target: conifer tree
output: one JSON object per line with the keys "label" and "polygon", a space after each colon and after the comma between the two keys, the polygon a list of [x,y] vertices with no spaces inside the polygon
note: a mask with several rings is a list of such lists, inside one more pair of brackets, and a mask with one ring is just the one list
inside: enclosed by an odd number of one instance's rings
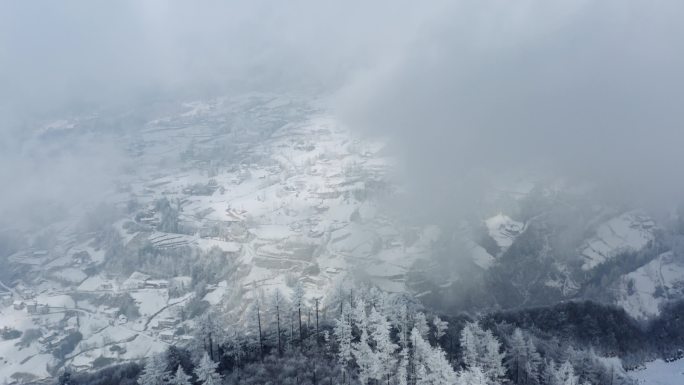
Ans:
{"label": "conifer tree", "polygon": [[292,301],[294,308],[296,312],[296,316],[298,320],[299,336],[300,349],[302,345],[304,336],[303,334],[302,321],[302,308],[303,304],[304,296],[305,295],[303,286],[301,282],[297,282],[293,294]]}
{"label": "conifer tree", "polygon": [[217,366],[218,368],[218,363],[212,361],[208,354],[205,354],[201,359],[194,371],[198,382],[203,385],[221,385],[221,375],[216,372]]}
{"label": "conifer tree", "polygon": [[472,368],[468,368],[459,373],[458,385],[489,385],[488,379],[479,367],[474,367]]}
{"label": "conifer tree", "polygon": [[409,354],[407,346],[402,348],[399,354],[399,358],[397,370],[397,385],[408,385],[408,372]]}
{"label": "conifer tree", "polygon": [[558,369],[556,373],[557,383],[559,385],[579,385],[579,378],[575,374],[574,369],[570,361],[565,360]]}
{"label": "conifer tree", "polygon": [[147,358],[142,371],[137,381],[139,385],[164,385],[169,376],[166,370],[166,366],[161,356],[157,355],[152,355]]}
{"label": "conifer tree", "polygon": [[446,356],[439,346],[433,348],[421,335],[418,329],[414,328],[411,333],[411,340],[413,347],[413,358],[416,369],[416,382],[434,385],[444,385],[457,383],[457,375],[446,358]]}
{"label": "conifer tree", "polygon": [[393,355],[399,347],[392,342],[390,334],[391,330],[391,326],[386,317],[379,312],[373,306],[369,318],[369,323],[371,331],[371,337],[375,346],[374,358],[375,362],[374,369],[374,378],[380,381],[386,380],[387,384],[389,385],[390,381],[390,376],[394,371],[396,364],[396,360]]}
{"label": "conifer tree", "polygon": [[338,319],[336,320],[333,332],[335,338],[338,346],[338,351],[337,355],[338,361],[343,368],[345,377],[346,376],[349,365],[352,360],[352,341],[353,337],[352,332],[352,322],[351,309],[348,307],[344,307],[342,313]]}
{"label": "conifer tree", "polygon": [[414,320],[414,329],[415,327],[423,338],[428,338],[429,328],[425,314],[421,312],[420,312],[415,315]]}
{"label": "conifer tree", "polygon": [[515,384],[524,384],[525,370],[525,364],[527,361],[527,345],[521,330],[517,327],[512,334],[509,343],[508,356],[506,363],[509,373]]}
{"label": "conifer tree", "polygon": [[434,335],[436,340],[438,341],[445,335],[447,330],[448,330],[448,322],[442,320],[437,316],[436,315],[433,319],[433,324],[435,328],[435,332]]}
{"label": "conifer tree", "polygon": [[465,325],[461,335],[461,345],[463,352],[463,361],[466,366],[470,368],[477,367],[481,369],[491,384],[499,383],[505,374],[505,369],[503,365],[503,361],[504,355],[501,351],[501,346],[499,342],[489,330],[484,330],[476,323],[470,322]]}
{"label": "conifer tree", "polygon": [[179,364],[178,367],[176,371],[174,376],[169,380],[169,384],[172,385],[191,385],[190,376],[183,371],[182,367]]}
{"label": "conifer tree", "polygon": [[359,369],[358,378],[361,384],[367,384],[369,379],[373,379],[376,371],[374,366],[375,362],[374,352],[372,350],[369,344],[369,338],[367,329],[363,327],[358,342],[353,343],[352,353],[355,359],[355,361]]}

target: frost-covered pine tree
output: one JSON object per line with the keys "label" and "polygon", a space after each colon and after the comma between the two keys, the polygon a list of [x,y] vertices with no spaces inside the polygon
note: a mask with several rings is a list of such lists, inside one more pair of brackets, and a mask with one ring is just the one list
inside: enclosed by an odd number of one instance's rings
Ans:
{"label": "frost-covered pine tree", "polygon": [[166,370],[166,366],[163,358],[159,355],[153,355],[147,358],[143,369],[137,381],[139,385],[164,385],[170,374]]}
{"label": "frost-covered pine tree", "polygon": [[391,330],[391,326],[386,317],[373,307],[370,313],[369,322],[371,333],[371,338],[375,344],[374,361],[374,373],[373,378],[379,381],[386,381],[389,385],[390,381],[390,375],[395,371],[396,361],[394,354],[399,347],[392,342],[390,334]]}
{"label": "frost-covered pine tree", "polygon": [[234,361],[234,367],[235,373],[238,379],[240,375],[240,371],[245,353],[245,343],[244,338],[236,329],[232,333],[228,333],[224,341],[224,346],[229,348],[223,352],[232,357]]}
{"label": "frost-covered pine tree", "polygon": [[299,332],[299,339],[300,345],[303,341],[302,315],[302,310],[305,293],[304,288],[301,282],[297,282],[293,292],[292,299],[292,303],[293,309],[295,313],[295,319],[297,319]]}
{"label": "frost-covered pine tree", "polygon": [[504,354],[501,351],[501,344],[489,330],[484,330],[476,323],[470,322],[465,325],[460,337],[463,354],[463,361],[467,368],[478,367],[484,372],[490,384],[498,384],[505,374],[505,369],[503,365]]}
{"label": "frost-covered pine tree", "polygon": [[414,328],[411,333],[411,340],[414,350],[413,358],[416,369],[416,382],[433,385],[447,385],[456,383],[457,379],[457,375],[446,358],[444,352],[437,346],[433,348],[421,335],[418,329]]}
{"label": "frost-covered pine tree", "polygon": [[448,322],[441,320],[438,316],[434,316],[433,320],[433,324],[435,328],[435,332],[434,335],[437,341],[438,341],[445,335],[447,330],[448,330]]}
{"label": "frost-covered pine tree", "polygon": [[352,314],[353,322],[359,330],[367,330],[368,326],[368,319],[366,311],[366,302],[362,299],[358,299],[353,307]]}
{"label": "frost-covered pine tree", "polygon": [[404,350],[407,350],[410,330],[409,327],[408,310],[406,304],[402,304],[400,308],[397,325],[399,329],[399,340],[400,344]]}
{"label": "frost-covered pine tree", "polygon": [[436,385],[446,385],[456,383],[457,376],[451,365],[447,359],[445,353],[438,347],[433,347],[428,364],[431,374],[432,383]]}
{"label": "frost-covered pine tree", "polygon": [[544,366],[543,370],[541,374],[541,383],[547,385],[558,385],[558,376],[556,367],[556,363],[552,360],[546,360]]}
{"label": "frost-covered pine tree", "polygon": [[515,384],[525,384],[525,364],[527,361],[527,345],[521,330],[517,327],[513,332],[509,341],[508,357],[507,358],[506,363],[509,373]]}
{"label": "frost-covered pine tree", "polygon": [[351,309],[348,307],[344,307],[341,316],[336,320],[333,333],[338,346],[338,350],[337,357],[340,364],[344,369],[345,376],[350,363],[352,359],[352,341],[353,337],[352,332],[352,322]]}
{"label": "frost-covered pine tree", "polygon": [[278,353],[281,354],[283,349],[282,336],[283,326],[283,321],[282,317],[283,311],[286,305],[282,294],[279,289],[275,289],[271,297],[271,317],[272,329],[275,329],[276,333],[276,340],[278,349]]}
{"label": "frost-covered pine tree", "polygon": [[216,372],[218,365],[219,364],[211,360],[207,353],[201,359],[194,372],[197,377],[198,382],[203,385],[221,385],[221,375]]}
{"label": "frost-covered pine tree", "polygon": [[420,334],[424,339],[427,338],[429,332],[429,328],[425,314],[421,312],[419,312],[415,315],[414,320],[414,328],[416,328]]}
{"label": "frost-covered pine tree", "polygon": [[324,330],[323,334],[322,332],[324,345],[325,346],[326,352],[331,352],[332,350],[331,340],[329,331],[328,330]]}
{"label": "frost-covered pine tree", "polygon": [[407,346],[402,348],[399,354],[399,358],[396,377],[397,377],[397,385],[408,385],[408,372],[409,354]]}
{"label": "frost-covered pine tree", "polygon": [[383,292],[379,290],[375,287],[371,287],[368,293],[367,297],[369,306],[374,307],[378,309],[382,309],[386,297]]}
{"label": "frost-covered pine tree", "polygon": [[184,372],[184,371],[180,365],[178,365],[178,367],[176,371],[174,376],[169,380],[169,384],[172,385],[191,385],[190,376]]}
{"label": "frost-covered pine tree", "polygon": [[488,385],[489,383],[487,378],[479,367],[472,367],[464,370],[459,373],[457,384],[460,385]]}
{"label": "frost-covered pine tree", "polygon": [[359,369],[358,379],[361,384],[366,384],[369,379],[373,378],[376,371],[376,366],[375,356],[369,344],[368,332],[365,327],[361,331],[360,337],[358,342],[353,343],[352,353]]}
{"label": "frost-covered pine tree", "polygon": [[190,347],[192,357],[194,361],[198,362],[206,351],[213,359],[218,353],[216,352],[219,343],[222,337],[222,331],[217,320],[221,317],[214,311],[209,311],[199,317],[194,334],[194,342]]}
{"label": "frost-covered pine tree", "polygon": [[526,347],[527,363],[525,369],[527,377],[526,378],[526,383],[533,385],[539,383],[540,374],[540,370],[542,359],[533,341],[529,337],[526,340]]}
{"label": "frost-covered pine tree", "polygon": [[470,322],[465,324],[460,336],[460,343],[462,354],[462,361],[466,367],[476,367],[480,365],[479,358],[479,351],[478,347],[479,341],[478,342],[479,337],[476,333],[480,327],[475,323]]}
{"label": "frost-covered pine tree", "polygon": [[556,373],[557,385],[579,385],[579,379],[577,375],[575,375],[574,369],[570,361],[565,361],[561,364]]}
{"label": "frost-covered pine tree", "polygon": [[262,358],[264,353],[263,328],[264,328],[263,321],[263,316],[261,304],[262,304],[260,296],[256,296],[254,301],[251,304],[248,310],[247,317],[246,328],[248,331],[248,335],[252,337],[250,343],[257,347],[259,353]]}
{"label": "frost-covered pine tree", "polygon": [[426,366],[422,363],[418,363],[416,364],[415,375],[415,385],[432,385],[428,376]]}
{"label": "frost-covered pine tree", "polygon": [[488,330],[486,330],[483,343],[484,349],[482,368],[485,374],[490,381],[491,384],[497,384],[505,376],[506,372],[503,364],[504,354],[501,350],[501,345],[497,338]]}

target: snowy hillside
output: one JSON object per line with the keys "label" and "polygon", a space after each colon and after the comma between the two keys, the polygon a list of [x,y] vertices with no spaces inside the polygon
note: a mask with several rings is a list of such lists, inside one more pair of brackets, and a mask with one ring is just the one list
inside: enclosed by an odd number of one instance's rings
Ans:
{"label": "snowy hillside", "polygon": [[[410,223],[384,204],[403,190],[391,177],[396,163],[385,151],[385,140],[361,136],[340,123],[322,104],[284,95],[256,94],[235,98],[221,98],[177,104],[117,134],[115,142],[126,155],[108,193],[68,208],[57,219],[17,224],[21,240],[3,262],[9,267],[0,274],[0,327],[10,339],[0,341],[0,377],[46,378],[66,365],[80,371],[137,359],[173,345],[191,346],[200,328],[200,317],[211,309],[228,325],[250,324],[256,299],[281,295],[291,300],[301,288],[305,307],[319,303],[323,312],[340,302],[340,291],[351,276],[388,293],[404,293],[441,306],[473,311],[543,304],[576,298],[593,273],[625,252],[645,250],[656,238],[656,221],[636,210],[606,218],[599,209],[570,227],[555,219],[552,202],[565,192],[562,188],[543,188],[539,198],[529,183],[516,182],[488,197],[486,213],[469,225],[460,221],[442,226]],[[659,314],[659,306],[682,296],[684,268],[679,255],[666,252],[619,275],[618,282],[608,282],[617,303],[635,317],[645,319]],[[47,122],[35,135],[70,135],[68,141],[99,141],[91,126],[97,126],[99,117]],[[566,196],[581,202],[585,193],[571,192]]]}
{"label": "snowy hillside", "polygon": [[582,266],[583,270],[589,270],[617,256],[620,252],[629,251],[638,251],[647,245],[654,238],[653,233],[655,226],[654,222],[646,216],[635,212],[629,212],[614,218],[600,225],[596,231],[596,235],[592,239],[588,240],[581,252],[584,262]]}
{"label": "snowy hillside", "polygon": [[[106,197],[105,206],[92,207],[98,217],[111,218],[114,232],[106,231],[107,237],[80,232],[78,216],[40,230],[53,237],[50,248],[31,247],[14,252],[7,260],[18,271],[27,271],[21,276],[8,274],[6,285],[14,289],[6,294],[0,317],[0,326],[18,330],[20,335],[35,334],[25,348],[18,348],[14,339],[0,342],[3,379],[24,371],[41,378],[65,364],[80,370],[107,363],[129,360],[165,349],[169,344],[185,345],[193,339],[195,321],[185,316],[199,300],[244,318],[241,312],[257,291],[269,296],[277,290],[291,298],[295,284],[303,285],[307,304],[316,298],[324,300],[349,273],[360,274],[388,292],[404,292],[407,273],[416,260],[428,257],[440,231],[433,227],[408,227],[397,222],[379,203],[395,190],[387,176],[393,161],[382,154],[384,142],[356,136],[319,108],[294,98],[270,95],[253,95],[234,99],[220,99],[182,104],[177,113],[156,118],[118,138],[130,159],[125,171],[116,177],[116,188]],[[201,292],[193,292],[198,274],[189,255],[196,255],[201,263],[216,263],[224,273],[203,284]],[[47,124],[50,130],[67,127],[77,133],[79,122]],[[57,353],[63,345],[67,354]]]}
{"label": "snowy hillside", "polygon": [[671,300],[679,298],[684,294],[684,262],[680,256],[676,256],[671,252],[667,252],[660,255],[655,259],[643,266],[621,278],[618,288],[620,295],[617,303],[626,310],[629,314],[638,319],[647,319],[660,314],[660,307]]}
{"label": "snowy hillside", "polygon": [[488,219],[485,222],[487,228],[490,236],[491,236],[499,247],[502,253],[509,247],[510,247],[517,236],[524,231],[524,224],[515,221],[506,215],[499,213],[499,214]]}

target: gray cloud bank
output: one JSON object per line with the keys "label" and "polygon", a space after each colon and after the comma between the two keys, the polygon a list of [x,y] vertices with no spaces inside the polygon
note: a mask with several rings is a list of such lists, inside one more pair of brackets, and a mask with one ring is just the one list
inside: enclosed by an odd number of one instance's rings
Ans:
{"label": "gray cloud bank", "polygon": [[[457,198],[470,199],[463,187],[483,172],[506,173],[527,169],[594,180],[635,199],[676,200],[684,190],[684,178],[680,177],[684,139],[684,40],[684,4],[680,1],[603,1],[473,0],[425,2],[397,1],[252,1],[123,1],[3,2],[0,6],[0,147],[3,179],[23,179],[39,160],[19,147],[36,119],[106,105],[132,106],[154,98],[179,98],[255,90],[328,94],[335,109],[349,126],[388,136],[417,192],[440,205]],[[69,166],[52,172],[55,186],[66,183]]]}
{"label": "gray cloud bank", "polygon": [[455,199],[465,192],[477,169],[506,175],[526,168],[551,175],[573,177],[594,182],[616,197],[639,203],[681,201],[684,185],[681,168],[684,163],[684,44],[683,3],[671,1],[544,2],[540,1],[462,1],[450,6],[410,41],[399,54],[374,71],[365,73],[342,94],[342,109],[354,125],[382,131],[394,139],[408,172],[423,193],[438,192],[440,204]]}

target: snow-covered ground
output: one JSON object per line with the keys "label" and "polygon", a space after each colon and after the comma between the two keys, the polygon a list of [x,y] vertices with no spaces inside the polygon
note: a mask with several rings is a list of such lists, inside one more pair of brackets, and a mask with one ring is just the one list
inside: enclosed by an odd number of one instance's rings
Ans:
{"label": "snow-covered ground", "polygon": [[671,299],[680,298],[684,287],[684,261],[677,257],[671,252],[666,252],[656,258],[640,268],[621,277],[618,287],[618,305],[622,307],[632,316],[637,319],[647,319],[660,314],[660,307]]}
{"label": "snow-covered ground", "polygon": [[[124,218],[117,218],[112,227],[125,252],[135,256],[142,246],[158,252],[206,252],[218,247],[236,266],[236,274],[209,284],[203,299],[217,309],[224,309],[236,292],[247,302],[256,292],[292,294],[295,281],[304,285],[307,301],[324,300],[349,273],[359,273],[385,291],[404,292],[411,269],[429,259],[434,246],[443,235],[442,229],[434,225],[408,226],[383,207],[384,199],[399,190],[389,177],[395,162],[385,154],[383,139],[359,137],[323,109],[289,96],[250,95],[240,98],[190,102],[151,120],[119,139],[129,156],[128,172],[119,176],[119,188],[107,196],[108,202],[126,213]],[[192,297],[191,271],[179,271],[179,277],[163,276],[153,267],[123,276],[103,266],[109,251],[98,246],[98,236],[84,231],[74,219],[40,229],[55,236],[56,246],[48,250],[31,247],[9,256],[9,262],[30,273],[31,281],[12,283],[13,299],[47,307],[47,313],[13,309],[9,303],[0,308],[0,327],[9,326],[23,332],[35,328],[50,338],[65,338],[67,329],[83,334],[83,339],[65,361],[78,369],[88,369],[96,359],[131,360],[162,349],[191,332],[192,320],[177,324],[165,322],[177,316],[176,310]],[[585,269],[591,269],[622,251],[642,249],[653,237],[653,220],[631,211],[603,223],[581,249]],[[664,256],[625,277],[624,284],[637,287],[620,302],[633,316],[658,314],[656,292],[675,290],[684,269]],[[25,370],[40,378],[48,375],[47,364],[61,366],[51,354],[52,343],[43,339],[19,350],[13,341],[0,341],[0,379]],[[475,264],[487,271],[526,229],[526,225],[502,213],[486,219],[483,223],[500,250],[494,256],[470,238],[470,229],[463,229],[462,241]],[[115,303],[102,304],[95,299],[124,295],[132,298],[140,318],[127,320]],[[178,229],[159,226],[164,217],[155,204],[165,198],[178,214]],[[568,294],[579,289],[566,275],[546,284]],[[511,188],[502,188],[517,199],[533,189],[529,184],[516,181]],[[45,130],[78,129],[78,119],[46,125]],[[180,282],[189,292],[173,299],[168,286]]]}
{"label": "snow-covered ground", "polygon": [[498,245],[502,252],[512,245],[513,242],[518,235],[524,231],[524,224],[514,220],[504,214],[500,213],[484,221],[490,235]]}
{"label": "snow-covered ground", "polygon": [[669,363],[659,359],[652,362],[647,363],[644,369],[637,370],[629,372],[630,376],[637,380],[639,384],[650,385],[679,385],[684,384],[684,359],[680,359]]}
{"label": "snow-covered ground", "polygon": [[[131,158],[130,173],[118,176],[120,189],[109,194],[110,204],[131,208],[130,216],[112,223],[124,248],[148,247],[157,250],[208,250],[217,247],[236,260],[240,274],[209,288],[203,299],[219,309],[234,290],[244,290],[248,301],[254,286],[266,295],[275,290],[291,295],[293,278],[305,286],[307,301],[324,297],[348,272],[364,272],[368,278],[388,291],[406,291],[405,278],[415,260],[426,257],[440,231],[431,227],[407,229],[380,208],[381,191],[389,182],[386,177],[393,161],[383,155],[384,141],[358,137],[325,112],[287,96],[249,95],[234,99],[217,99],[183,104],[178,111],[154,119],[120,139]],[[46,315],[35,310],[3,308],[0,320],[22,332],[35,327],[51,339],[63,339],[68,333],[52,336],[52,332],[66,329],[67,316],[79,321],[69,327],[70,333],[81,332],[83,339],[66,360],[77,369],[87,368],[99,357],[118,360],[134,359],[167,346],[159,334],[177,331],[175,327],[159,320],[176,316],[173,310],[191,297],[170,298],[167,286],[174,277],[158,276],[154,268],[123,277],[101,269],[108,251],[97,247],[97,240],[74,221],[50,229],[58,235],[58,245],[49,250],[26,249],[13,255],[9,261],[32,271],[36,281],[23,283],[29,291],[18,292],[14,297],[48,310]],[[9,360],[2,370],[10,374],[40,365],[32,374],[42,378],[47,375],[45,364],[26,364],[51,357],[52,343],[42,339],[16,355],[14,343],[1,342],[2,356]],[[183,231],[166,232],[157,225],[164,219],[154,203],[163,198],[167,199],[178,214]],[[137,319],[124,319],[115,304],[99,304],[94,298],[129,295],[141,317]],[[44,129],[78,129],[78,120],[56,122]]]}
{"label": "snow-covered ground", "polygon": [[638,251],[647,245],[654,237],[653,233],[655,226],[654,222],[646,216],[636,212],[629,212],[611,219],[600,225],[596,231],[596,235],[592,239],[588,240],[581,252],[584,262],[582,266],[583,270],[589,270],[625,251]]}

